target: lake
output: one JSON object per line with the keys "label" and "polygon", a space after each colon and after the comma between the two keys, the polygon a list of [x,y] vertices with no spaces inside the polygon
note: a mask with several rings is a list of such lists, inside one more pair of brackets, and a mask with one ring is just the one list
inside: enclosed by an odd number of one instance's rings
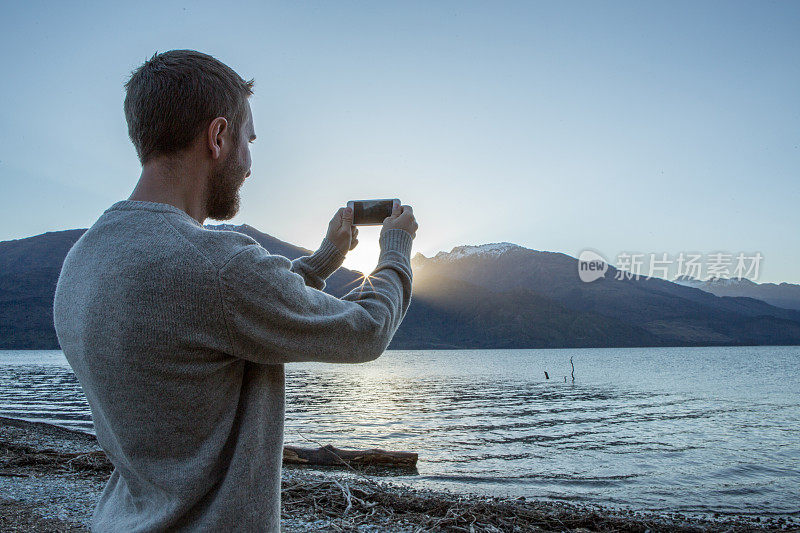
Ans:
{"label": "lake", "polygon": [[[504,496],[518,496],[640,509],[697,513],[800,516],[800,347],[763,347],[511,350],[389,350],[374,362],[358,365],[300,363],[287,365],[286,443],[316,448],[309,440],[342,447],[418,451],[418,475],[397,476],[396,480],[416,486]],[[0,414],[92,431],[90,411],[78,383],[61,351],[0,351]],[[574,362],[574,384],[570,359]]]}

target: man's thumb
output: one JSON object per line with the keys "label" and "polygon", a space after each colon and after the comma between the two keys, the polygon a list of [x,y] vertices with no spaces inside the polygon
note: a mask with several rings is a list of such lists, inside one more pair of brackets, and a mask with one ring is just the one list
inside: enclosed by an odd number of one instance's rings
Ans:
{"label": "man's thumb", "polygon": [[392,215],[393,216],[395,217],[400,215],[402,210],[401,206],[399,202],[393,202]]}
{"label": "man's thumb", "polygon": [[353,211],[351,207],[346,207],[342,214],[342,224],[344,227],[348,227],[352,224],[353,220]]}

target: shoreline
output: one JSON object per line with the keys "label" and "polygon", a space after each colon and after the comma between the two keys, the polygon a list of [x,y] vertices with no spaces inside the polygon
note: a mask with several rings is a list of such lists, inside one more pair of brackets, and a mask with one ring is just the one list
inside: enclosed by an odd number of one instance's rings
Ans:
{"label": "shoreline", "polygon": [[[540,500],[503,498],[406,487],[396,482],[381,481],[349,471],[283,466],[282,486],[282,531],[376,531],[399,532],[435,531],[704,531],[800,531],[800,522],[785,518],[722,517],[718,519],[702,519],[678,513],[659,513],[614,509]],[[93,435],[45,423],[0,417],[0,531],[87,531],[94,504],[112,470]]]}

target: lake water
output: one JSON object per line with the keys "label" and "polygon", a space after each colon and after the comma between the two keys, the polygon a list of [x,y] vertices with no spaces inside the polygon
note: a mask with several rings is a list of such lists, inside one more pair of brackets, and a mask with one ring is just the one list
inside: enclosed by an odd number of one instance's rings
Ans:
{"label": "lake water", "polygon": [[[306,439],[347,447],[418,451],[418,475],[397,477],[398,481],[427,487],[506,496],[518,496],[643,509],[706,513],[800,516],[800,347],[727,347],[619,349],[388,351],[377,360],[363,365],[287,364],[286,443],[316,447]],[[0,351],[0,415],[43,421],[92,432],[90,412],[76,379],[61,351]],[[575,363],[575,382],[571,378],[570,357]]]}

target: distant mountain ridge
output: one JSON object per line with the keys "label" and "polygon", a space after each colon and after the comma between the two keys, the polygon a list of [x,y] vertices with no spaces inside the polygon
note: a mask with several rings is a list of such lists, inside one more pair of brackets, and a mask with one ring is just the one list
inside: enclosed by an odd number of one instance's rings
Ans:
{"label": "distant mountain ridge", "polygon": [[718,297],[704,291],[658,279],[615,279],[617,270],[611,266],[604,277],[590,284],[579,280],[577,259],[561,253],[538,251],[514,245],[504,246],[501,253],[465,253],[465,247],[456,247],[450,253],[440,252],[430,258],[417,253],[411,263],[417,280],[430,276],[447,276],[499,293],[520,290],[530,290],[572,311],[594,313],[644,330],[658,339],[658,344],[674,345],[723,344],[795,344],[800,334],[800,312],[776,307],[752,298]]}
{"label": "distant mountain ridge", "polygon": [[757,283],[745,278],[713,278],[706,280],[699,280],[685,276],[675,279],[675,283],[696,288],[718,296],[734,296],[754,298],[764,301],[774,306],[789,309],[800,310],[800,285],[785,283]]}
{"label": "distant mountain ridge", "polygon": [[[604,278],[585,284],[578,279],[577,259],[565,254],[533,250],[508,242],[458,246],[429,258],[417,252],[412,259],[414,278],[411,306],[389,349],[524,348],[726,345],[751,344],[800,344],[800,311],[776,307],[756,298],[719,297],[707,291],[663,280],[614,280],[615,269],[610,267]],[[85,230],[78,229],[47,233],[24,239],[0,242],[0,349],[58,349],[52,323],[52,297],[64,257]],[[276,238],[248,225],[205,225],[211,230],[236,231],[249,235],[272,253],[293,259],[313,252]],[[358,284],[362,275],[341,267],[328,279],[325,291],[339,298]]]}

